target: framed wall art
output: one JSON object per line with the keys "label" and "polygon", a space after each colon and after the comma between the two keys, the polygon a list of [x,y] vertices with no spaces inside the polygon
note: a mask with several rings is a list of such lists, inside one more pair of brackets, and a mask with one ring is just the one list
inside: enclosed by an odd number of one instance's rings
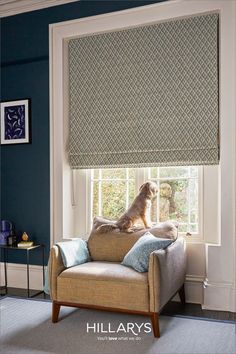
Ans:
{"label": "framed wall art", "polygon": [[3,102],[1,104],[1,145],[13,144],[30,143],[30,119],[29,115],[30,111],[30,101],[28,98],[23,100],[19,100]]}

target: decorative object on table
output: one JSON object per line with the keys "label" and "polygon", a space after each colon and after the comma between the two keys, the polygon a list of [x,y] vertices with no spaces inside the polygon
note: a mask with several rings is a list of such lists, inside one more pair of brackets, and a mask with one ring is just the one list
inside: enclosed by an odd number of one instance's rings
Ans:
{"label": "decorative object on table", "polygon": [[33,244],[33,241],[30,241],[29,238],[28,234],[25,232],[23,232],[21,239],[23,240],[21,241],[16,245],[21,248],[29,247],[33,246],[34,242]]}
{"label": "decorative object on table", "polygon": [[7,244],[8,246],[12,246],[12,247],[17,245],[17,236],[14,234],[7,237]]}
{"label": "decorative object on table", "polygon": [[1,145],[9,144],[30,143],[29,114],[29,99],[23,99],[25,100],[20,100],[4,102],[1,103]]}
{"label": "decorative object on table", "polygon": [[19,248],[23,248],[32,247],[34,245],[33,241],[27,241],[29,242],[21,241],[20,242],[19,241],[17,245]]}
{"label": "decorative object on table", "polygon": [[2,220],[1,223],[0,241],[0,245],[7,245],[7,240],[10,235],[12,235],[13,231],[13,226],[12,222],[11,222],[7,220]]}
{"label": "decorative object on table", "polygon": [[22,241],[26,241],[24,242],[29,241],[29,237],[27,233],[25,232],[23,232],[22,237]]}

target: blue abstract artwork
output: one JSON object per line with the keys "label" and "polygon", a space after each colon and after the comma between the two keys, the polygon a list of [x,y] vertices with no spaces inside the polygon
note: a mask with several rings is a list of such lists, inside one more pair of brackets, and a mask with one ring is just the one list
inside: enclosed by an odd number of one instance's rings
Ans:
{"label": "blue abstract artwork", "polygon": [[24,139],[25,137],[25,126],[26,128],[25,121],[25,105],[13,105],[15,106],[11,106],[5,107],[4,111],[5,129],[5,140],[20,139]]}
{"label": "blue abstract artwork", "polygon": [[30,107],[30,99],[24,99],[22,100],[8,101],[0,103],[1,111],[1,145],[14,144],[31,143],[30,130],[30,119],[29,115]]}

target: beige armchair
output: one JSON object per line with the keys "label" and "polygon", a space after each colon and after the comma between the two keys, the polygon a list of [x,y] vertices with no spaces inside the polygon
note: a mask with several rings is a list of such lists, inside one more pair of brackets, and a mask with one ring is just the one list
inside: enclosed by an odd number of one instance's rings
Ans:
{"label": "beige armchair", "polygon": [[132,269],[120,264],[126,254],[136,241],[143,233],[123,234],[119,233],[101,234],[97,234],[93,232],[88,241],[88,245],[92,260],[93,261],[66,269],[65,270],[59,250],[57,246],[53,246],[50,253],[49,270],[50,293],[52,300],[52,322],[57,322],[61,306],[67,306],[83,308],[91,308],[103,310],[131,313],[145,315],[151,317],[154,336],[158,337],[160,336],[158,315],[166,303],[177,293],[179,293],[181,301],[185,303],[184,286],[186,267],[186,263],[185,242],[183,238],[178,238],[169,246],[164,250],[158,250],[151,253],[149,260],[149,270],[145,273],[140,273]]}

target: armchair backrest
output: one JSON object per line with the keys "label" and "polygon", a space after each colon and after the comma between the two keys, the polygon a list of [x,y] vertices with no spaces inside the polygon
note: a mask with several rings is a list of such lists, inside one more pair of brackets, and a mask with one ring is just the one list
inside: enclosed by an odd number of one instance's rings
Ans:
{"label": "armchair backrest", "polygon": [[124,257],[133,246],[140,237],[144,235],[147,231],[151,232],[154,236],[175,239],[177,238],[178,232],[177,224],[170,222],[164,222],[157,225],[150,229],[143,229],[136,231],[132,233],[123,233],[116,229],[105,233],[98,232],[97,227],[101,224],[97,223],[94,223],[94,226],[88,240],[88,246],[89,250],[92,260],[97,261],[102,261],[121,262]]}

